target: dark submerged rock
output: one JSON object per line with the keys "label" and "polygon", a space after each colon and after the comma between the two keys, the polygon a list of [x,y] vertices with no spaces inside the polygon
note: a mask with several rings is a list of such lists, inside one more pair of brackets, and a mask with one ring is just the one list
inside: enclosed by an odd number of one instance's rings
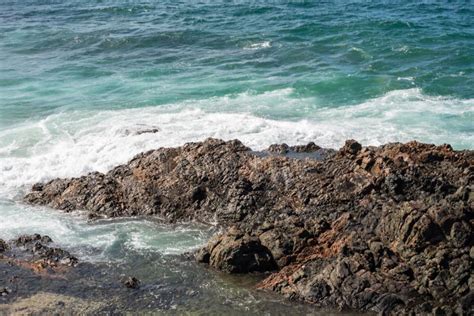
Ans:
{"label": "dark submerged rock", "polygon": [[157,133],[161,130],[158,128],[148,128],[150,129],[145,129],[139,130],[135,132],[137,136],[138,135],[149,133]]}
{"label": "dark submerged rock", "polygon": [[163,148],[138,155],[127,164],[119,166],[105,174],[95,172],[79,178],[54,180],[36,186],[24,199],[31,204],[47,205],[67,211],[79,209],[88,211],[92,217],[143,215],[157,215],[171,222],[186,220],[215,222],[224,227],[231,227],[215,237],[196,253],[196,260],[231,273],[278,270],[261,282],[258,288],[273,290],[291,298],[301,299],[319,306],[336,306],[342,309],[373,310],[383,314],[416,313],[446,313],[471,314],[472,310],[474,240],[472,230],[474,223],[473,205],[474,155],[472,151],[455,151],[448,145],[437,146],[415,142],[389,144],[378,147],[364,147],[350,139],[336,154],[327,154],[322,160],[300,154],[320,150],[314,143],[304,147],[272,145],[265,154],[256,154],[239,142],[209,139],[199,143],[190,143],[178,148]]}

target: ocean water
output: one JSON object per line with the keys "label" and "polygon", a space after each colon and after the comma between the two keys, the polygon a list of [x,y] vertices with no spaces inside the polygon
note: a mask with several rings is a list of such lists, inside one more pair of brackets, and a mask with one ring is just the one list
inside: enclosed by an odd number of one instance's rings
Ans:
{"label": "ocean water", "polygon": [[[103,172],[145,150],[213,137],[228,139],[238,138],[251,148],[260,149],[274,143],[298,144],[313,141],[322,146],[336,148],[351,137],[366,145],[378,145],[386,142],[416,140],[438,144],[449,143],[456,149],[474,149],[474,4],[470,1],[382,1],[378,2],[360,1],[107,1],[20,1],[0,0],[0,238],[10,238],[25,232],[46,233],[90,262],[117,262],[123,259],[123,248],[138,254],[151,252],[172,260],[160,260],[161,269],[176,265],[176,256],[200,246],[215,232],[213,228],[196,225],[165,226],[150,219],[136,219],[90,223],[84,217],[22,205],[21,197],[33,183],[57,177],[77,176],[96,170]],[[268,298],[241,299],[260,295],[238,286],[230,291],[227,311],[250,302],[248,312],[263,312],[254,306],[268,302]],[[190,288],[200,289],[202,278],[187,283]],[[218,278],[216,288],[226,288],[228,283]],[[158,129],[157,133],[136,133],[148,129]],[[208,295],[207,305],[212,305],[212,294]]]}

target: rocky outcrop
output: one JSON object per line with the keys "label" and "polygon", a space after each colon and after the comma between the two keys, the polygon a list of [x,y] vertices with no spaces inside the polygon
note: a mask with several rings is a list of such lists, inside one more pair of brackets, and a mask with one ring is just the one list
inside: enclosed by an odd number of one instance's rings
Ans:
{"label": "rocky outcrop", "polygon": [[[34,310],[25,308],[21,310],[14,308],[16,305],[15,301],[20,299],[28,295],[36,293],[41,288],[48,290],[54,289],[53,283],[62,283],[58,287],[62,293],[64,286],[70,286],[71,280],[66,277],[67,273],[73,271],[78,264],[78,259],[67,251],[52,245],[53,241],[50,237],[37,234],[31,235],[22,235],[15,239],[7,241],[0,239],[0,315],[23,314],[31,314]],[[35,306],[35,308],[45,307],[39,301]],[[45,310],[41,312],[36,312],[33,314],[46,314],[50,311]],[[62,306],[56,306],[59,310]]]}
{"label": "rocky outcrop", "polygon": [[253,152],[238,141],[224,141],[209,139],[204,142],[187,144],[177,148],[163,148],[138,155],[127,164],[119,166],[105,174],[94,173],[78,178],[53,180],[44,184],[36,184],[25,199],[28,203],[46,205],[67,211],[79,209],[88,211],[91,217],[108,216],[156,215],[170,222],[189,220],[217,223],[226,229],[195,254],[198,260],[218,269],[234,273],[258,271],[273,271],[258,287],[321,306],[336,306],[342,309],[373,310],[388,314],[412,311],[420,313],[451,314],[472,314],[474,247],[472,229],[474,224],[473,207],[474,155],[472,151],[454,151],[449,145],[437,146],[414,142],[389,144],[378,147],[363,147],[355,141],[349,141],[338,151],[324,150],[313,144],[302,146],[273,145],[265,152]]}
{"label": "rocky outcrop", "polygon": [[223,271],[231,273],[263,272],[273,270],[277,267],[271,252],[268,248],[264,246],[258,238],[234,229],[224,235],[220,235],[210,241],[207,247],[200,249],[195,256],[198,261],[207,263]]}
{"label": "rocky outcrop", "polygon": [[50,245],[53,241],[49,236],[37,234],[30,235],[23,235],[9,242],[6,242],[0,239],[0,262],[8,262],[9,264],[16,265],[33,270],[37,272],[41,272],[49,270],[60,269],[64,267],[69,267],[76,266],[78,262],[78,259],[67,251],[57,247],[53,247]]}
{"label": "rocky outcrop", "polygon": [[[28,203],[49,206],[66,211],[87,210],[91,217],[109,217],[143,215],[157,215],[170,222],[194,219],[206,222],[217,222],[227,224],[241,221],[249,214],[256,214],[256,210],[270,208],[281,209],[292,203],[293,197],[283,195],[281,189],[292,192],[305,187],[304,183],[296,182],[298,177],[306,174],[305,169],[318,165],[316,161],[303,161],[274,155],[270,152],[253,152],[238,141],[225,142],[213,139],[200,143],[190,143],[178,148],[163,148],[138,155],[127,164],[119,166],[105,174],[96,172],[79,178],[53,180],[45,184],[35,184],[25,199]],[[324,157],[327,151],[320,149],[313,154]],[[279,183],[280,180],[289,179],[288,183]],[[304,177],[310,178],[310,173]]]}

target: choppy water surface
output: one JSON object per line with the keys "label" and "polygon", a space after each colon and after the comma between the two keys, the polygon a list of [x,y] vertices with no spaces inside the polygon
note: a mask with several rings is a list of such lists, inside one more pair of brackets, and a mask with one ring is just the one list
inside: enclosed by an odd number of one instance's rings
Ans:
{"label": "choppy water surface", "polygon": [[[449,143],[458,149],[474,149],[474,7],[471,1],[454,2],[434,1],[411,2],[285,1],[18,1],[0,0],[0,238],[11,238],[23,232],[49,234],[61,245],[79,254],[85,260],[99,264],[119,264],[123,272],[133,266],[146,278],[159,278],[169,271],[167,293],[181,293],[178,286],[198,292],[204,281],[210,282],[194,302],[183,300],[175,304],[178,309],[205,310],[205,306],[226,306],[225,311],[237,310],[257,313],[271,309],[273,297],[257,297],[247,287],[211,273],[184,260],[180,255],[203,244],[213,232],[212,228],[195,225],[164,226],[150,218],[90,223],[81,217],[23,205],[18,201],[32,183],[58,177],[78,176],[94,170],[105,171],[145,150],[213,137],[228,139],[237,138],[257,150],[279,141],[293,144],[313,141],[325,147],[339,147],[346,138],[354,138],[365,144],[376,145],[391,141],[417,140],[439,144]],[[148,129],[158,129],[157,133],[136,133]]]}

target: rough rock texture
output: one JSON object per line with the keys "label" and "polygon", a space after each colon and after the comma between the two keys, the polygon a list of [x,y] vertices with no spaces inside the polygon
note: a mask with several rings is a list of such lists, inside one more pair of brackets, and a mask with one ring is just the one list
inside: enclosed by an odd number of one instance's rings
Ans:
{"label": "rough rock texture", "polygon": [[138,289],[140,286],[140,281],[136,278],[132,276],[129,276],[122,279],[122,284],[126,287],[132,289]]}
{"label": "rough rock texture", "polygon": [[92,217],[102,216],[157,215],[168,221],[196,220],[217,223],[229,229],[214,238],[196,254],[197,260],[229,272],[276,271],[260,284],[260,288],[273,290],[287,296],[324,306],[392,313],[409,312],[443,314],[473,314],[474,283],[473,268],[474,252],[473,229],[474,179],[473,151],[453,151],[449,145],[437,146],[414,142],[389,144],[378,147],[364,147],[351,139],[337,152],[321,149],[313,144],[302,146],[272,145],[267,152],[253,152],[239,142],[209,139],[201,143],[190,143],[178,148],[163,148],[138,155],[127,164],[115,168],[106,174],[94,173],[79,178],[54,180],[44,184],[36,184],[25,198],[27,202],[72,211],[78,209],[87,210]]}
{"label": "rough rock texture", "polygon": [[10,249],[9,248],[9,247],[7,243],[2,239],[0,239],[0,253],[2,253]]}
{"label": "rough rock texture", "polygon": [[53,242],[49,236],[37,234],[30,235],[23,235],[8,243],[0,239],[0,262],[4,261],[8,261],[9,263],[40,272],[49,269],[53,269],[77,265],[78,259],[67,251],[60,248],[50,246],[49,244]]}
{"label": "rough rock texture", "polygon": [[195,256],[198,261],[207,263],[221,270],[231,273],[242,273],[258,271],[261,272],[275,270],[277,266],[270,250],[262,244],[258,237],[243,233],[237,230],[230,230],[226,235],[218,235],[209,242],[207,247],[198,251]]}
{"label": "rough rock texture", "polygon": [[[74,270],[78,263],[78,259],[65,250],[51,246],[52,240],[47,236],[42,236],[38,234],[31,235],[23,235],[15,239],[7,241],[0,239],[0,315],[25,314],[31,314],[32,310],[25,309],[21,311],[14,308],[15,303],[11,303],[25,296],[25,294],[35,294],[41,286],[44,289],[50,290],[55,287],[52,285],[53,281],[63,280],[62,287],[69,285],[70,281],[64,276],[70,271]],[[38,303],[34,308],[44,307],[42,304]],[[46,310],[42,313],[34,313],[37,314],[47,314]]]}

